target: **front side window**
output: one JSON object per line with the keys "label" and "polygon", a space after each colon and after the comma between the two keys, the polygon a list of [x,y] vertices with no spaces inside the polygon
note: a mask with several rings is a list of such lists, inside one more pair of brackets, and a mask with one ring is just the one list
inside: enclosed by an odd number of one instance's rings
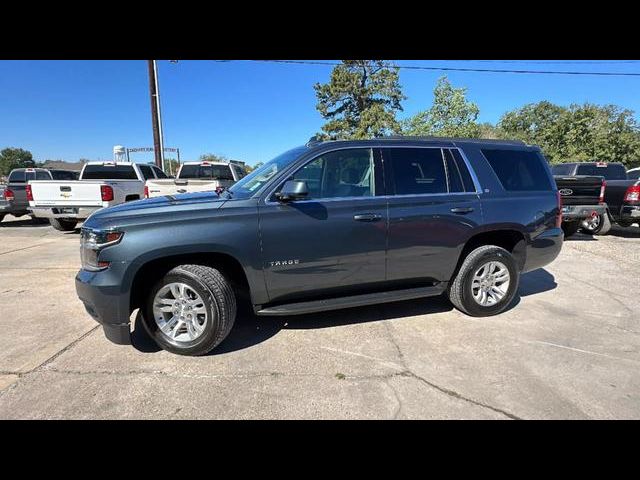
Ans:
{"label": "front side window", "polygon": [[327,153],[308,163],[294,174],[290,179],[306,182],[309,193],[308,198],[315,199],[361,197],[369,197],[374,196],[374,176],[373,157],[371,149],[347,149]]}
{"label": "front side window", "polygon": [[396,195],[442,194],[448,192],[447,181],[442,150],[438,148],[390,148],[388,154],[393,173],[393,183]]}

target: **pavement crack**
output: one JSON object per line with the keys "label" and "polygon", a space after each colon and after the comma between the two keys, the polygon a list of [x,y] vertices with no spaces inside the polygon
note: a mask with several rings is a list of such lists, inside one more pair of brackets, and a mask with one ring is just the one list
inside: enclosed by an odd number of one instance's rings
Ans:
{"label": "pavement crack", "polygon": [[437,385],[417,375],[409,370],[407,370],[397,375],[414,378],[435,389],[449,396],[493,411],[501,414],[511,419],[518,420],[522,420],[522,418],[504,410],[475,400],[464,396],[456,391]]}
{"label": "pavement crack", "polygon": [[70,343],[50,357],[43,362],[39,365],[26,373],[31,373],[36,371],[44,367],[52,362],[61,355],[66,352],[72,349],[76,345],[91,334],[102,326],[98,324],[82,335]]}

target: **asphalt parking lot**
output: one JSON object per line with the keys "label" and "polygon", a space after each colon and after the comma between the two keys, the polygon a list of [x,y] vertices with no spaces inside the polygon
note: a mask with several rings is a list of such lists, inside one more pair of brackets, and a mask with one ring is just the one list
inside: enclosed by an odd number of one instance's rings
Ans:
{"label": "asphalt parking lot", "polygon": [[550,266],[522,276],[518,304],[499,316],[477,320],[459,313],[442,297],[295,317],[257,318],[243,310],[233,331],[220,347],[205,357],[182,357],[159,351],[139,329],[133,330],[134,346],[116,346],[107,341],[98,325],[87,315],[75,294],[73,279],[79,266],[79,233],[61,233],[46,225],[33,225],[27,218],[8,218],[0,224],[0,386],[0,419],[123,419],[146,418],[173,419],[334,419],[470,419],[640,419],[640,228],[613,229],[610,235],[594,238],[580,234],[566,241],[560,257]]}

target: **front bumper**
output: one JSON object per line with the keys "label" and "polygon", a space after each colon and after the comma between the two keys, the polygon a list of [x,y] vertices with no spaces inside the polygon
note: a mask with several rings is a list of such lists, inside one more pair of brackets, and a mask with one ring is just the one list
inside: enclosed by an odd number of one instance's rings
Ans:
{"label": "front bumper", "polygon": [[566,205],[562,207],[562,220],[568,222],[585,220],[586,219],[592,217],[594,212],[595,212],[599,215],[605,214],[607,207],[604,205]]}
{"label": "front bumper", "polygon": [[59,219],[70,219],[83,220],[89,217],[93,213],[102,207],[78,207],[70,206],[68,207],[30,207],[30,210],[36,218]]}
{"label": "front bumper", "polygon": [[91,272],[84,270],[80,270],[77,275],[75,281],[77,295],[83,303],[86,310],[98,323],[102,324],[105,335],[109,340],[116,344],[125,345],[131,345],[129,313],[129,295],[121,293],[121,283],[118,277],[111,272],[111,268],[100,272]]}

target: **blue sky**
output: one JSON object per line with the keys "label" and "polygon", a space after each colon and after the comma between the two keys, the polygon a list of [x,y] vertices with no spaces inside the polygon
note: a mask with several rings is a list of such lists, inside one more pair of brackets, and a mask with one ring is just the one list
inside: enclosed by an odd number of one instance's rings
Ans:
{"label": "blue sky", "polygon": [[[315,109],[314,83],[328,81],[331,66],[280,64],[244,61],[231,62],[181,61],[177,64],[160,61],[159,73],[165,146],[181,148],[182,160],[196,159],[200,154],[210,152],[254,163],[267,160],[287,149],[303,143],[322,127],[323,120]],[[0,61],[0,148],[11,146],[31,150],[36,160],[57,159],[76,161],[80,158],[111,160],[113,145],[152,146],[152,137],[146,60],[128,61]],[[448,72],[447,76],[454,85],[468,87],[468,97],[480,106],[480,121],[496,122],[504,111],[545,99],[564,105],[574,102],[612,103],[640,112],[640,77],[606,77]],[[402,60],[398,64],[411,65],[518,69],[640,72],[640,62],[577,63],[539,62],[497,63],[482,61],[418,61]],[[434,83],[443,72],[401,70],[400,80],[407,98],[400,119],[430,107]],[[132,158],[137,161],[150,161],[153,155],[139,153]]]}

